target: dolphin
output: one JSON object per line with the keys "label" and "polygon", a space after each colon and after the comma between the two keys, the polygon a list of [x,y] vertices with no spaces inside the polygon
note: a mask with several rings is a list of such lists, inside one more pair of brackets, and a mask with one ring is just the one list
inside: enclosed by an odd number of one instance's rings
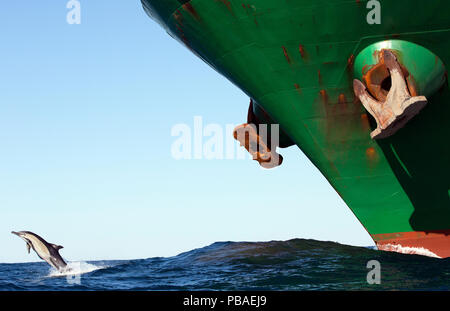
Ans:
{"label": "dolphin", "polygon": [[32,232],[26,231],[22,231],[18,232],[12,231],[11,233],[16,235],[23,239],[26,243],[28,253],[30,253],[30,248],[32,248],[41,259],[45,261],[60,272],[65,271],[67,267],[67,263],[63,259],[59,253],[59,250],[63,248],[63,246],[57,245],[50,243],[46,242],[43,238],[36,234]]}

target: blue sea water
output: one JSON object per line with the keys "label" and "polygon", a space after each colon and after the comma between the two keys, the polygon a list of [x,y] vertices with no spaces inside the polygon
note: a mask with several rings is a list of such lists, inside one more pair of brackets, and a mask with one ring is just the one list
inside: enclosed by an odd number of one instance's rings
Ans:
{"label": "blue sea water", "polygon": [[[373,249],[312,240],[295,239],[288,241],[279,241],[252,243],[248,242],[219,242],[203,248],[197,249],[172,257],[117,261],[71,262],[72,274],[60,274],[51,268],[44,262],[8,264],[0,264],[0,290],[6,291],[25,290],[197,290],[450,290],[450,260],[378,251]],[[369,260],[377,260],[380,264],[381,284],[368,284],[367,275],[371,269],[366,268]]]}

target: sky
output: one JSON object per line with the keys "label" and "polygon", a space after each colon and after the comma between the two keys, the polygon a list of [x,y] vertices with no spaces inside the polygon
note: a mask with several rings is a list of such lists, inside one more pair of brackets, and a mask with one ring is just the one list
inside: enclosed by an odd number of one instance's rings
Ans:
{"label": "sky", "polygon": [[195,117],[201,117],[204,125],[215,124],[225,129],[228,124],[238,125],[246,121],[249,99],[242,91],[200,60],[145,14],[139,0],[116,1],[96,0],[81,0],[81,24],[67,24],[67,0],[41,0],[37,1],[0,1],[0,252],[0,262],[23,262],[40,260],[35,253],[27,254],[25,243],[9,232],[23,230],[33,231],[52,243],[63,245],[61,255],[69,261],[84,260],[127,259],[172,256],[219,241],[263,241],[308,238],[361,246],[374,245],[369,235],[327,181],[296,146],[279,150],[284,158],[283,165],[273,170],[264,170],[252,159],[175,159],[171,148],[178,137],[172,136],[172,129],[180,123],[193,128]]}

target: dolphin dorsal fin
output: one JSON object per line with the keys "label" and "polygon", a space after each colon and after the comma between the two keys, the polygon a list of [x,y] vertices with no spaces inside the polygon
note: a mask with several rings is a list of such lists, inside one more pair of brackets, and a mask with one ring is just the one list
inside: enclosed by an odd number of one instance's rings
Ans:
{"label": "dolphin dorsal fin", "polygon": [[54,244],[49,244],[56,250],[58,250],[63,248],[63,246]]}

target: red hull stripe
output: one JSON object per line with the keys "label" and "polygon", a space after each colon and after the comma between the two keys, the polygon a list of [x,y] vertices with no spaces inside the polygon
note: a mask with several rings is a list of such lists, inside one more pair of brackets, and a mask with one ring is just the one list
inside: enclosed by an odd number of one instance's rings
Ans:
{"label": "red hull stripe", "polygon": [[[441,230],[437,231],[420,232],[422,231],[381,234],[372,235],[379,249],[390,251],[394,251],[406,253],[426,254],[426,250],[439,257],[444,258],[450,257],[450,230]],[[417,252],[412,251],[416,248]]]}

